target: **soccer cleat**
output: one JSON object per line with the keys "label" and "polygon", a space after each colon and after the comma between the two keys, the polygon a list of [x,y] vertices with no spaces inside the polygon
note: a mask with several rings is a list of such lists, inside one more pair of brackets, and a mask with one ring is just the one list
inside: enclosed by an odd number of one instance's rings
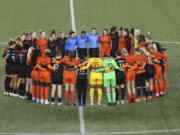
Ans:
{"label": "soccer cleat", "polygon": [[141,97],[139,95],[137,99],[135,99],[136,102],[140,102],[141,101]]}
{"label": "soccer cleat", "polygon": [[36,98],[34,97],[32,97],[32,102],[36,102]]}
{"label": "soccer cleat", "polygon": [[117,104],[118,103],[113,103],[113,106],[116,106]]}
{"label": "soccer cleat", "polygon": [[49,104],[49,101],[47,100],[45,100],[44,104]]}
{"label": "soccer cleat", "polygon": [[116,103],[119,104],[121,102],[117,101]]}
{"label": "soccer cleat", "polygon": [[109,103],[106,105],[110,106],[113,104]]}
{"label": "soccer cleat", "polygon": [[147,98],[146,96],[145,96],[141,99],[145,101]]}
{"label": "soccer cleat", "polygon": [[13,93],[8,94],[11,96],[13,96]]}
{"label": "soccer cleat", "polygon": [[124,104],[124,100],[121,100],[121,104]]}
{"label": "soccer cleat", "polygon": [[8,95],[8,92],[4,91],[4,95]]}
{"label": "soccer cleat", "polygon": [[36,103],[40,103],[40,99],[38,97],[36,100]]}
{"label": "soccer cleat", "polygon": [[42,98],[40,101],[41,104],[44,104],[44,100]]}
{"label": "soccer cleat", "polygon": [[98,103],[98,106],[101,106],[101,103]]}
{"label": "soccer cleat", "polygon": [[66,106],[69,106],[71,104],[67,103]]}
{"label": "soccer cleat", "polygon": [[13,97],[19,97],[19,95],[17,94],[13,94]]}
{"label": "soccer cleat", "polygon": [[90,106],[93,106],[94,104],[95,103],[90,103]]}
{"label": "soccer cleat", "polygon": [[56,102],[51,102],[51,105],[54,105],[55,103]]}
{"label": "soccer cleat", "polygon": [[58,106],[61,106],[62,104],[62,102],[60,102],[59,101]]}
{"label": "soccer cleat", "polygon": [[72,106],[76,106],[76,104],[72,104]]}
{"label": "soccer cleat", "polygon": [[26,95],[22,98],[27,99],[28,99],[28,97]]}
{"label": "soccer cleat", "polygon": [[152,99],[152,96],[148,96],[147,98],[148,100]]}

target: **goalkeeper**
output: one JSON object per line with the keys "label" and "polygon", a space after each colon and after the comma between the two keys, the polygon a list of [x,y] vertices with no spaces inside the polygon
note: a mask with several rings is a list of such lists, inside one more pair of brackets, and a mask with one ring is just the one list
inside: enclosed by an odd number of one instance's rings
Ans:
{"label": "goalkeeper", "polygon": [[104,72],[104,84],[103,84],[106,90],[106,92],[108,103],[109,106],[114,105],[116,105],[116,94],[115,90],[116,84],[116,77],[115,72],[114,70],[116,69],[122,71],[124,70],[119,67],[118,66],[115,60],[111,58],[107,57],[109,56],[105,54],[104,57],[103,64],[103,68],[99,69],[96,69],[95,72],[105,71]]}

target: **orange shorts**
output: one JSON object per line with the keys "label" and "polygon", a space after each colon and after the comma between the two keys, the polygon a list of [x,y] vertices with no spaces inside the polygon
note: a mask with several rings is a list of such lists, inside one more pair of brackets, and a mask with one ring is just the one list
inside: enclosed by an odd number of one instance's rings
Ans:
{"label": "orange shorts", "polygon": [[40,71],[36,70],[32,70],[31,75],[32,80],[39,81],[39,75]]}
{"label": "orange shorts", "polygon": [[108,54],[106,55],[110,56],[110,47],[102,47],[101,50],[101,56],[103,56],[104,54]]}
{"label": "orange shorts", "polygon": [[70,84],[76,84],[76,72],[75,71],[65,70],[64,71],[64,76],[63,81],[66,85],[67,83]]}
{"label": "orange shorts", "polygon": [[42,70],[44,71],[40,71],[39,81],[42,82],[46,83],[50,83],[51,81],[51,72],[47,70]]}
{"label": "orange shorts", "polygon": [[161,79],[163,77],[162,72],[162,67],[159,65],[155,65],[155,69],[156,69],[154,77],[154,79]]}
{"label": "orange shorts", "polygon": [[135,81],[135,74],[136,76],[135,71],[126,71],[125,76],[126,74],[126,82],[131,82]]}

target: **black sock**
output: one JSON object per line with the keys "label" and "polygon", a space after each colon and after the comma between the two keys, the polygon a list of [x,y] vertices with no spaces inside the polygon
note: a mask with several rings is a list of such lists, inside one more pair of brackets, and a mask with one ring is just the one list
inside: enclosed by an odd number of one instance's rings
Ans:
{"label": "black sock", "polygon": [[19,86],[19,93],[21,96],[25,96],[25,84],[24,83],[20,83]]}
{"label": "black sock", "polygon": [[51,102],[54,102],[54,97],[51,97]]}
{"label": "black sock", "polygon": [[7,92],[11,91],[10,90],[10,86],[11,78],[7,76],[6,77],[4,83],[6,93]]}
{"label": "black sock", "polygon": [[141,88],[137,88],[137,96],[141,96]]}
{"label": "black sock", "polygon": [[116,93],[116,101],[119,101],[119,88],[117,88],[115,89]]}
{"label": "black sock", "polygon": [[143,88],[143,95],[146,96],[147,96],[147,93],[146,88]]}
{"label": "black sock", "polygon": [[125,89],[123,88],[121,88],[121,100],[124,100],[125,94]]}
{"label": "black sock", "polygon": [[61,98],[58,98],[58,102],[61,103]]}
{"label": "black sock", "polygon": [[13,93],[16,94],[17,94],[17,89],[13,89]]}

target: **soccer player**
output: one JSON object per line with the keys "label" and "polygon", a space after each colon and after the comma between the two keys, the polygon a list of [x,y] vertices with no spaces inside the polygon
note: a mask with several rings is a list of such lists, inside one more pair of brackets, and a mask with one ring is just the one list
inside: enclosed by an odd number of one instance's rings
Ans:
{"label": "soccer player", "polygon": [[112,41],[111,55],[113,57],[117,56],[116,55],[116,52],[118,48],[118,42],[119,38],[117,30],[117,29],[115,26],[110,29],[110,34]]}
{"label": "soccer player", "polygon": [[[87,70],[78,70],[77,75],[77,82],[76,80],[77,84],[78,100],[79,105],[81,106],[81,105],[85,106],[86,104],[86,95],[87,91],[88,81],[87,76],[88,78],[88,74]],[[85,64],[86,66],[85,60],[86,62],[86,58],[85,56],[81,56],[79,59],[80,61],[80,65],[84,65]]]}
{"label": "soccer player", "polygon": [[46,32],[45,31],[41,31],[40,34],[40,36],[39,40],[38,38],[36,42],[38,47],[40,50],[42,56],[45,56],[45,51],[48,47],[48,39],[46,37]]}
{"label": "soccer player", "polygon": [[60,32],[60,37],[57,38],[58,43],[57,48],[58,52],[60,49],[60,51],[62,55],[62,59],[65,55],[65,46],[67,38],[65,37],[65,33],[64,32]]}
{"label": "soccer player", "polygon": [[99,42],[102,44],[101,48],[101,52],[100,53],[102,58],[106,53],[109,57],[110,56],[111,46],[111,35],[110,37],[109,33],[107,29],[104,29],[103,32],[102,36],[99,38]]}
{"label": "soccer player", "polygon": [[153,97],[158,97],[162,95],[164,95],[163,88],[164,90],[163,81],[162,66],[161,66],[164,55],[156,49],[157,47],[152,46],[150,49],[151,53],[150,51],[151,55],[154,55],[154,65],[156,70],[155,72],[154,81],[154,85],[156,96]]}
{"label": "soccer player", "polygon": [[98,50],[94,50],[92,54],[93,57],[88,59],[87,64],[87,65],[79,69],[81,70],[85,70],[90,68],[90,78],[89,82],[90,88],[90,105],[94,105],[94,92],[97,87],[98,97],[98,105],[101,105],[102,95],[102,87],[101,89],[103,81],[102,78],[103,80],[102,72],[94,72],[95,69],[99,69],[103,67],[103,61],[100,57],[99,59],[99,52]]}
{"label": "soccer player", "polygon": [[15,46],[15,50],[13,51],[9,57],[11,62],[12,62],[12,66],[11,64],[10,69],[12,71],[10,71],[12,74],[11,84],[10,85],[12,89],[11,92],[13,93],[10,93],[10,96],[18,97],[19,96],[18,93],[17,89],[18,77],[20,70],[18,61],[18,57],[17,57],[20,52],[22,51],[22,47],[21,46],[16,44]]}
{"label": "soccer player", "polygon": [[136,91],[135,86],[135,71],[137,67],[137,64],[135,62],[135,56],[133,55],[129,55],[127,51],[128,50],[123,50],[123,55],[125,56],[125,60],[126,64],[121,68],[126,69],[125,75],[126,77],[127,88],[128,94],[128,103],[132,103],[135,102]]}
{"label": "soccer player", "polygon": [[53,71],[57,69],[57,68],[52,67],[51,65],[50,50],[48,49],[45,50],[45,55],[44,55],[40,57],[39,58],[37,62],[38,69],[40,70],[39,80],[41,85],[40,88],[40,92],[41,104],[49,104],[48,97],[49,99],[49,86],[51,82],[51,72],[49,71]]}
{"label": "soccer player", "polygon": [[92,57],[92,53],[95,51],[99,53],[99,44],[98,43],[99,37],[96,31],[96,28],[92,28],[90,33],[88,34],[87,35],[87,39],[90,45],[89,52],[89,57]]}
{"label": "soccer player", "polygon": [[14,50],[15,45],[15,41],[11,40],[10,40],[7,47],[5,48],[4,52],[3,57],[5,61],[5,71],[6,75],[5,79],[4,84],[5,89],[4,94],[9,95],[10,93],[10,88],[11,90],[10,86],[11,80],[11,75],[10,68],[12,64],[12,62],[10,58],[10,57]]}
{"label": "soccer player", "polygon": [[[116,72],[116,101],[118,105],[119,103],[119,94],[120,96],[119,92],[119,88],[121,91],[121,97],[120,99],[122,104],[124,104],[125,92],[125,72],[117,70],[115,70]],[[117,51],[116,54],[116,58],[115,60],[118,66],[121,67],[125,65],[125,59],[121,52],[122,51]]]}
{"label": "soccer player", "polygon": [[75,92],[76,76],[76,71],[77,67],[79,64],[79,60],[77,60],[74,54],[74,51],[69,51],[68,56],[66,56],[61,60],[59,61],[53,60],[58,64],[64,63],[63,80],[63,81],[65,85],[64,98],[66,106],[67,105],[69,105],[68,99],[69,95],[69,90],[71,94],[71,102],[74,107],[75,103]]}
{"label": "soccer player", "polygon": [[51,37],[48,41],[48,49],[50,49],[51,53],[51,57],[54,58],[56,54],[57,47],[58,43],[55,30],[52,30],[51,35]]}
{"label": "soccer player", "polygon": [[[57,88],[58,94],[58,105],[62,105],[62,101],[61,99],[62,95],[62,91],[63,77],[63,64],[58,64],[54,62],[52,62],[51,64],[54,68],[58,68],[56,69],[58,70],[52,71],[51,77],[52,79],[51,83],[52,83],[51,100],[51,104],[54,105],[55,103],[55,99],[54,99],[55,97],[55,93]],[[57,52],[55,57],[55,61],[56,60],[58,61],[62,59],[61,53],[59,52]]]}
{"label": "soccer player", "polygon": [[76,49],[77,41],[76,37],[75,32],[71,30],[69,33],[69,38],[67,38],[65,47],[66,55],[70,54],[69,53],[69,51],[73,51],[73,52],[76,57]]}
{"label": "soccer player", "polygon": [[125,35],[126,37],[126,32],[123,28],[122,32],[120,28],[121,34],[120,33],[119,37],[118,50],[123,51],[121,50],[126,49],[126,42]]}
{"label": "soccer player", "polygon": [[108,57],[109,56],[105,54],[103,57],[104,58],[103,63],[103,67],[104,68],[95,70],[95,72],[104,71],[104,83],[103,83],[106,90],[107,98],[109,107],[111,105],[116,105],[116,93],[115,89],[116,83],[116,77],[114,69],[119,70],[121,70],[119,66],[118,68],[118,65],[117,65],[115,60]]}
{"label": "soccer player", "polygon": [[87,32],[83,31],[82,30],[81,35],[79,35],[76,37],[77,39],[78,51],[77,49],[78,53],[78,57],[82,57],[83,56],[87,57],[87,38],[86,33]]}
{"label": "soccer player", "polygon": [[[137,97],[136,101],[139,102],[142,100],[140,99],[146,100],[147,96],[146,85],[146,80],[145,82],[146,78],[145,69],[146,64],[148,61],[147,57],[144,54],[142,50],[139,49],[141,48],[136,48],[135,51],[136,57],[135,55],[135,60],[137,64],[138,68],[137,66],[136,73],[136,83]],[[145,97],[141,98],[141,91],[143,91],[143,96]]]}
{"label": "soccer player", "polygon": [[[26,73],[27,68],[26,64],[27,58],[27,54],[29,46],[29,45],[26,41],[23,45],[22,50],[18,53],[16,57],[17,57],[17,61],[19,70],[18,80],[18,84],[19,96],[20,94],[19,98],[24,99],[26,99],[27,97],[25,95],[25,89]],[[28,94],[28,100],[29,99],[31,99],[31,93]]]}
{"label": "soccer player", "polygon": [[[34,48],[30,48],[28,51],[27,62],[28,65],[30,65],[30,69],[31,68],[29,72],[30,72],[30,74],[32,81],[32,86],[30,88],[32,89],[30,90],[32,94],[32,102],[34,102],[39,103],[40,101],[40,77],[39,79],[40,74],[40,70],[38,69],[39,67],[37,64],[40,54],[40,50],[36,48],[32,47]],[[26,89],[26,92],[29,92],[29,89]]]}

